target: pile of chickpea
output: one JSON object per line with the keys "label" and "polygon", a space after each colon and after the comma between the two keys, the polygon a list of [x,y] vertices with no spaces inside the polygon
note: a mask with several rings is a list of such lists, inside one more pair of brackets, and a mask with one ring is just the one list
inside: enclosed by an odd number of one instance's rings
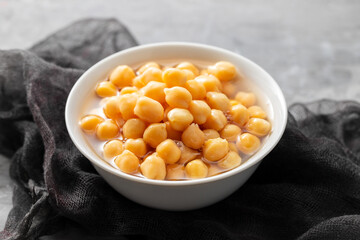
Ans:
{"label": "pile of chickpea", "polygon": [[239,166],[242,162],[242,157],[253,154],[260,146],[261,138],[269,134],[272,125],[267,120],[267,113],[260,107],[255,105],[257,101],[255,95],[250,92],[234,92],[232,81],[242,79],[234,65],[228,62],[221,61],[202,69],[189,62],[182,62],[174,67],[163,67],[155,62],[146,63],[135,72],[132,68],[126,65],[120,65],[111,72],[107,80],[99,83],[95,90],[97,95],[104,99],[102,107],[106,118],[96,115],[85,115],[80,121],[81,129],[88,134],[94,134],[98,140],[104,142],[102,154],[106,160],[111,161],[123,172],[152,179],[165,180],[178,180],[203,178],[221,173]]}

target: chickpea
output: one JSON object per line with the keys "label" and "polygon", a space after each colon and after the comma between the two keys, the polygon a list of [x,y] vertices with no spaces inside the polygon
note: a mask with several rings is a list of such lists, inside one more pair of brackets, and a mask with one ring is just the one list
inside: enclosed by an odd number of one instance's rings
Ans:
{"label": "chickpea", "polygon": [[208,169],[208,177],[214,176],[219,174],[220,173],[224,171],[224,170],[218,167],[217,164],[209,164]]}
{"label": "chickpea", "polygon": [[237,72],[235,67],[232,63],[224,61],[219,61],[221,62],[217,62],[215,65],[211,66],[208,67],[208,71],[209,73],[214,75],[215,76],[221,81],[227,81],[231,80],[235,78]]}
{"label": "chickpea", "polygon": [[212,129],[219,131],[224,128],[224,127],[227,123],[227,119],[223,112],[221,110],[213,109],[212,108],[210,116],[208,117],[206,121],[203,125],[205,128]]}
{"label": "chickpea", "polygon": [[120,155],[116,157],[115,162],[115,163],[119,168],[122,171],[126,173],[132,173],[136,171],[138,169],[139,165],[139,160],[137,156],[135,154],[128,150],[124,150]]}
{"label": "chickpea", "polygon": [[210,140],[208,139],[220,138],[220,134],[218,133],[219,132],[213,129],[206,129],[204,130],[203,131],[205,139],[205,141]]}
{"label": "chickpea", "polygon": [[240,133],[241,135],[241,129],[236,125],[232,124],[228,124],[221,130],[220,134],[221,138],[223,138],[229,141],[236,141],[237,138]]}
{"label": "chickpea", "polygon": [[271,128],[271,124],[267,121],[263,119],[259,118],[250,118],[245,127],[248,132],[255,135],[260,137],[265,136],[270,132]]}
{"label": "chickpea", "polygon": [[162,142],[167,139],[166,123],[154,123],[150,125],[149,125],[144,132],[143,137],[144,141],[152,147],[155,148]]}
{"label": "chickpea", "polygon": [[229,170],[239,166],[240,165],[242,160],[240,156],[239,156],[237,152],[231,151],[224,157],[224,158],[219,161],[218,162],[218,166],[224,169]]}
{"label": "chickpea", "polygon": [[106,140],[117,137],[119,134],[119,128],[116,123],[112,120],[109,119],[102,122],[97,126],[96,133],[98,139],[102,140]]}
{"label": "chickpea", "polygon": [[117,89],[115,85],[110,82],[106,81],[102,82],[101,82],[97,85],[96,90],[97,95],[101,97],[107,97],[116,96],[117,94]]}
{"label": "chickpea", "polygon": [[175,67],[182,70],[187,70],[191,71],[194,75],[194,76],[198,76],[199,75],[199,71],[197,67],[195,67],[192,63],[188,62],[182,62],[180,63]]}
{"label": "chickpea", "polygon": [[186,109],[177,108],[173,108],[175,109],[170,110],[167,116],[168,119],[172,128],[177,131],[182,131],[186,129],[192,122],[194,118],[193,117],[191,113]]}
{"label": "chickpea", "polygon": [[229,146],[227,140],[219,138],[215,138],[217,139],[210,139],[205,142],[203,148],[203,154],[206,159],[210,161],[217,161],[224,157],[229,151]]}
{"label": "chickpea", "polygon": [[250,118],[258,118],[265,119],[267,118],[267,114],[266,113],[261,107],[257,106],[252,106],[248,108],[248,113],[249,111]]}
{"label": "chickpea", "polygon": [[224,112],[228,111],[230,108],[230,101],[226,95],[222,93],[216,92],[208,92],[206,95],[206,100],[208,104],[212,109],[216,109],[220,110]]}
{"label": "chickpea", "polygon": [[141,75],[140,75],[138,76],[137,76],[134,78],[132,83],[134,87],[135,86],[137,89],[140,89],[144,87],[146,85],[143,81],[143,79]]}
{"label": "chickpea", "polygon": [[181,152],[181,156],[179,161],[177,162],[180,164],[185,164],[192,160],[196,158],[199,158],[201,154],[196,150],[190,148],[186,146],[182,143],[181,144],[180,148]]}
{"label": "chickpea", "polygon": [[145,155],[147,152],[147,146],[145,142],[142,138],[138,138],[136,139],[127,139],[125,143],[125,149],[130,151],[136,155],[137,157],[141,157]]}
{"label": "chickpea", "polygon": [[230,100],[230,105],[231,107],[236,105],[240,104],[238,101],[234,100]]}
{"label": "chickpea", "polygon": [[109,159],[121,154],[123,151],[123,144],[120,140],[114,139],[115,140],[111,140],[106,143],[103,148],[103,153],[104,157]]}
{"label": "chickpea", "polygon": [[142,81],[146,86],[150,81],[162,82],[162,71],[160,69],[152,67],[151,67],[147,69],[143,72],[144,73],[140,75]]}
{"label": "chickpea", "polygon": [[153,99],[161,103],[164,103],[165,101],[165,94],[164,90],[166,86],[165,83],[155,82],[157,81],[150,81],[146,86],[141,89],[141,93],[145,96]]}
{"label": "chickpea", "polygon": [[195,149],[200,149],[202,146],[204,142],[205,137],[203,132],[202,132],[197,124],[194,123],[189,126],[186,129],[182,134],[182,142],[188,147]]}
{"label": "chickpea", "polygon": [[166,167],[166,179],[169,180],[181,180],[185,178],[184,166],[177,164],[168,164]]}
{"label": "chickpea", "polygon": [[199,159],[195,159],[188,163],[185,167],[186,174],[188,178],[194,179],[198,179],[207,177],[208,173],[208,168],[203,161]]}
{"label": "chickpea", "polygon": [[133,69],[126,65],[121,65],[117,67],[116,67],[110,75],[109,78],[110,82],[112,83],[116,86],[120,88],[124,87],[129,86],[132,84],[132,81],[135,76]]}
{"label": "chickpea", "polygon": [[174,87],[177,86],[184,86],[187,80],[187,76],[185,72],[179,69],[173,68],[169,68],[165,70],[162,75],[163,80],[168,88]]}
{"label": "chickpea", "polygon": [[181,154],[181,151],[174,141],[170,139],[167,139],[159,144],[156,148],[156,151],[159,156],[163,159],[164,159],[165,163],[169,164],[173,164],[177,162],[180,158]]}
{"label": "chickpea", "polygon": [[136,105],[134,109],[134,113],[141,119],[147,122],[153,123],[162,121],[163,120],[164,112],[162,105],[158,102],[148,97],[142,96],[137,100]]}
{"label": "chickpea", "polygon": [[138,99],[138,95],[133,93],[134,94],[129,94],[121,95],[119,98],[119,107],[121,114],[121,115],[124,120],[127,120],[135,117],[134,108],[136,105]]}
{"label": "chickpea", "polygon": [[222,82],[222,92],[229,97],[233,98],[236,94],[237,90],[236,92],[237,86],[230,82]]}
{"label": "chickpea", "polygon": [[191,94],[193,99],[201,100],[205,98],[206,94],[206,90],[203,84],[195,80],[188,80],[185,85],[185,87]]}
{"label": "chickpea", "polygon": [[137,93],[138,89],[135,87],[125,87],[121,89],[120,94],[122,95],[126,94]]}
{"label": "chickpea", "polygon": [[256,97],[254,93],[250,92],[238,92],[235,97],[235,101],[236,100],[242,104],[244,106],[248,108],[248,107],[253,106],[256,102]]}
{"label": "chickpea", "polygon": [[138,138],[142,138],[144,132],[146,128],[146,123],[140,119],[134,118],[126,121],[126,122],[123,126],[123,134],[125,138],[134,138],[132,139]]}
{"label": "chickpea", "polygon": [[187,70],[183,70],[181,71],[185,72],[187,80],[192,80],[196,77],[195,76],[191,71]]}
{"label": "chickpea", "polygon": [[145,64],[140,67],[137,72],[140,76],[142,74],[149,68],[155,68],[160,69],[159,63],[158,65],[156,62],[149,62]]}
{"label": "chickpea", "polygon": [[190,102],[189,106],[189,110],[193,116],[194,118],[194,122],[198,124],[204,124],[208,118],[211,114],[211,109],[205,101],[198,100],[194,100]]}
{"label": "chickpea", "polygon": [[212,75],[201,75],[197,77],[196,76],[195,80],[203,84],[207,92],[208,91],[217,92],[221,90],[222,88],[221,82],[214,76]]}
{"label": "chickpea", "polygon": [[249,133],[244,133],[242,134],[241,134],[236,143],[237,148],[242,152],[245,154],[251,154],[258,150],[258,149],[260,146],[260,139],[257,137]]}
{"label": "chickpea", "polygon": [[81,127],[83,131],[90,133],[96,132],[95,131],[96,129],[99,124],[105,120],[99,116],[95,115],[86,115],[88,116],[84,116],[80,121],[80,127]]}
{"label": "chickpea", "polygon": [[120,98],[117,96],[113,96],[115,97],[108,97],[110,98],[106,99],[106,102],[103,108],[103,110],[106,116],[109,118],[116,120],[117,118],[121,118],[120,105]]}
{"label": "chickpea", "polygon": [[230,151],[238,152],[238,148],[237,148],[235,143],[231,142],[230,144],[229,142],[229,147]]}
{"label": "chickpea", "polygon": [[249,113],[246,108],[242,105],[241,104],[237,104],[237,105],[232,106],[230,112],[233,121],[241,126],[244,126],[249,119]]}
{"label": "chickpea", "polygon": [[182,132],[174,130],[171,126],[170,122],[168,120],[166,123],[165,121],[167,133],[167,138],[175,140],[181,140],[181,138]]}
{"label": "chickpea", "polygon": [[182,87],[173,87],[171,88],[166,88],[164,89],[165,95],[165,99],[167,103],[170,107],[177,108],[188,108],[189,105],[192,99],[192,96],[190,92],[186,89]]}
{"label": "chickpea", "polygon": [[169,111],[173,109],[173,107],[168,106],[164,105],[167,106],[163,108],[165,108],[164,113],[163,122],[164,122],[168,121],[167,114],[168,116]]}
{"label": "chickpea", "polygon": [[141,171],[142,173],[146,178],[160,180],[164,180],[166,176],[166,165],[163,159],[160,157],[155,153],[146,158],[144,161],[140,166]]}

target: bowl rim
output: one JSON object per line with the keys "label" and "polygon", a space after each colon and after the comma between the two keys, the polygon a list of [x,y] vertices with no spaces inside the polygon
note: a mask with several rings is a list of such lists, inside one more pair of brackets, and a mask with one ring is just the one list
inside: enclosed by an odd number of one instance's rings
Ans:
{"label": "bowl rim", "polygon": [[[276,81],[261,67],[247,58],[241,55],[222,48],[205,44],[185,42],[159,42],[157,43],[145,44],[129,48],[110,55],[96,63],[83,73],[73,86],[67,98],[65,109],[65,121],[67,130],[72,141],[78,150],[96,167],[98,167],[111,174],[128,180],[151,185],[174,186],[183,186],[204,184],[225,179],[234,175],[239,174],[244,171],[261,162],[264,157],[268,155],[279,142],[285,130],[287,122],[288,114],[287,107],[284,95]],[[80,145],[70,125],[72,112],[70,105],[76,97],[76,94],[80,89],[81,82],[88,78],[95,69],[114,58],[116,58],[120,55],[131,53],[133,51],[140,51],[155,47],[193,47],[205,50],[218,51],[236,58],[239,58],[249,64],[252,65],[269,79],[279,95],[280,106],[282,114],[281,119],[283,123],[280,127],[279,131],[271,146],[266,149],[263,153],[258,155],[256,153],[252,156],[243,164],[235,168],[220,174],[213,176],[200,179],[195,179],[180,181],[157,180],[142,178],[129,174],[124,173],[104,162],[100,163],[97,159],[93,159],[87,152],[92,150],[84,149]]]}

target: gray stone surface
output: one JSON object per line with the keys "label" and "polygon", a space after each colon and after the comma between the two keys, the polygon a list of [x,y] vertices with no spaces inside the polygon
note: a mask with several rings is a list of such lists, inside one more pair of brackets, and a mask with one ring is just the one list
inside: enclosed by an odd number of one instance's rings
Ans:
{"label": "gray stone surface", "polygon": [[[305,1],[299,0],[260,0],[256,1],[246,0],[242,1],[232,0],[205,0],[201,1],[185,0],[177,1],[155,0],[150,1],[140,0],[136,1],[114,0],[103,1],[95,0],[80,1],[66,0],[59,1],[41,0],[0,0],[0,49],[26,48],[55,31],[78,19],[89,17],[117,18],[127,26],[141,44],[165,41],[186,41],[204,43],[222,47],[243,55],[258,63],[273,76],[283,90],[288,104],[299,101],[306,102],[322,98],[360,100],[360,0],[340,0],[336,1],[322,0]],[[11,197],[7,170],[8,162],[0,157],[0,228],[2,228],[8,211]]]}

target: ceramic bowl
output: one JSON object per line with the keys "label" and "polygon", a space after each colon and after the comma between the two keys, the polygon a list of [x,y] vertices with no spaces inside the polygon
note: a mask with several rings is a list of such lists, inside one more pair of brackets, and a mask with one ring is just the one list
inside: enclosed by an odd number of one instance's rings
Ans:
{"label": "ceramic bowl", "polygon": [[[71,139],[79,150],[93,165],[106,182],[122,195],[140,204],[154,208],[179,211],[196,209],[213,204],[227,197],[243,185],[254,172],[266,155],[276,146],[284,131],[287,120],[287,109],[285,100],[282,92],[278,85],[270,75],[255,63],[240,55],[224,49],[206,45],[191,43],[169,42],[144,45],[121,51],[106,58],[95,64],[82,75],[73,87],[68,97],[65,112],[66,125]],[[96,84],[106,78],[110,71],[120,64],[135,66],[148,61],[160,61],[171,60],[177,61],[182,60],[213,63],[219,61],[228,61],[232,63],[242,72],[245,77],[238,86],[255,93],[262,107],[267,111],[269,120],[272,125],[272,131],[263,141],[260,149],[239,167],[224,173],[203,179],[180,181],[153,180],[126,174],[108,164],[90,148],[84,134],[79,126],[79,119],[85,114],[83,110],[84,100],[93,92]]]}

